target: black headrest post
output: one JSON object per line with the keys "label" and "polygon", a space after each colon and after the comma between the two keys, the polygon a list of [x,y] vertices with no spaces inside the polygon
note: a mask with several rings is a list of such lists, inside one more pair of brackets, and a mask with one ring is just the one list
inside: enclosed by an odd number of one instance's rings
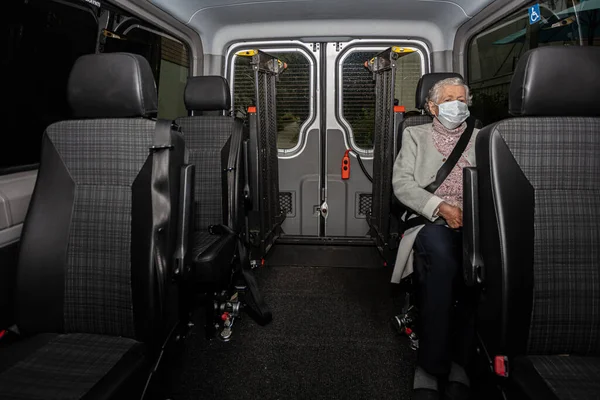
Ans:
{"label": "black headrest post", "polygon": [[194,113],[201,111],[216,111],[225,112],[229,110],[231,106],[231,97],[229,85],[226,79],[220,76],[199,76],[188,78],[184,95],[184,100],[186,108]]}
{"label": "black headrest post", "polygon": [[423,110],[425,107],[426,100],[430,90],[438,81],[443,80],[449,78],[458,78],[463,79],[462,75],[455,73],[440,72],[438,73],[432,73],[424,74],[420,79],[417,85],[416,94],[416,108]]}
{"label": "black headrest post", "polygon": [[599,77],[600,65],[600,48],[588,46],[584,47],[572,46],[551,46],[533,49],[527,52],[520,58],[511,81],[509,96],[509,112],[516,116],[600,116],[600,108],[597,103],[600,90],[600,81]]}
{"label": "black headrest post", "polygon": [[156,86],[151,68],[147,60],[143,57],[135,54],[125,53],[86,54],[77,59],[71,71],[68,83],[68,100],[76,118],[107,118],[146,117],[157,112],[158,108],[158,100]]}

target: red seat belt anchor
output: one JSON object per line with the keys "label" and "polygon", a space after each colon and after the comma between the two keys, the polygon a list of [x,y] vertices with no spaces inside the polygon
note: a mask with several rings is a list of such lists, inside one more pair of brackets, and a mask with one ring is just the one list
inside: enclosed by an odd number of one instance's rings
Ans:
{"label": "red seat belt anchor", "polygon": [[509,373],[508,357],[500,355],[496,355],[494,361],[494,373],[499,376],[504,377],[508,377]]}

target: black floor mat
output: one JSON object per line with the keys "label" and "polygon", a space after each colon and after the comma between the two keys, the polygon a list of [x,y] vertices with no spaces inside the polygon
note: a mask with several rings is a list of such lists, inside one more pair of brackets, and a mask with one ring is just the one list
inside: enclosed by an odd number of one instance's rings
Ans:
{"label": "black floor mat", "polygon": [[271,250],[267,261],[270,266],[319,266],[352,268],[380,268],[384,265],[384,261],[375,246],[337,246],[315,245],[288,245],[276,244]]}
{"label": "black floor mat", "polygon": [[205,340],[200,325],[190,337],[187,350],[183,358],[183,374],[173,387],[171,399],[408,399],[415,354],[408,346],[407,339],[399,337],[390,326],[390,320],[395,311],[389,289],[390,269],[356,269],[317,267],[267,267],[257,272],[262,290],[273,312],[273,321],[263,328],[247,317],[237,323],[232,341],[226,343]]}

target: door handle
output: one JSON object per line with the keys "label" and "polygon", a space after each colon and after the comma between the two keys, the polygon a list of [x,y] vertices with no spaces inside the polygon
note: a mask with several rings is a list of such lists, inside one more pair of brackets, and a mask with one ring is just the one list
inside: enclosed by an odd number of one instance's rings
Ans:
{"label": "door handle", "polygon": [[326,201],[324,201],[321,205],[320,207],[320,211],[321,215],[324,219],[327,219],[328,215],[328,205]]}

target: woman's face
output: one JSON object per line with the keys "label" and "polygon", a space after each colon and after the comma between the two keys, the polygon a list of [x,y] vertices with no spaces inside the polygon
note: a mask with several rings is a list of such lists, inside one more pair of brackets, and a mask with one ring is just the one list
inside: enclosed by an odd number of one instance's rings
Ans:
{"label": "woman's face", "polygon": [[[438,104],[457,100],[465,103],[467,102],[466,93],[465,87],[461,85],[447,85],[442,87],[440,96],[437,100]],[[433,101],[429,101],[429,107],[432,114],[437,117],[439,112],[438,106]]]}

